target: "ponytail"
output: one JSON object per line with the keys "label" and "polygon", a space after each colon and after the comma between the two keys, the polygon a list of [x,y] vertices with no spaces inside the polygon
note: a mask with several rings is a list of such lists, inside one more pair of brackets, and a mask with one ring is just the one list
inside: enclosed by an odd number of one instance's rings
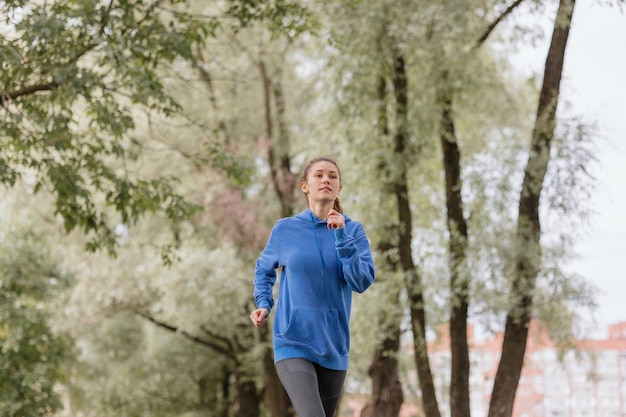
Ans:
{"label": "ponytail", "polygon": [[333,209],[340,213],[343,213],[343,209],[340,202],[338,197],[334,200]]}

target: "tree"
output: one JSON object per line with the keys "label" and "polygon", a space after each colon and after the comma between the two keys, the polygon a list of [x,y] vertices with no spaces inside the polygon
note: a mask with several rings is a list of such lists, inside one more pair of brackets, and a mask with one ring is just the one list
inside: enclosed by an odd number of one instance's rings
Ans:
{"label": "tree", "polygon": [[[131,226],[144,214],[159,213],[175,224],[189,218],[199,209],[180,195],[175,175],[146,177],[127,166],[142,155],[133,154],[136,131],[143,121],[162,116],[171,117],[182,109],[163,81],[167,65],[195,61],[194,51],[225,21],[235,21],[240,28],[256,21],[266,21],[275,32],[297,30],[308,22],[306,10],[293,1],[283,0],[267,5],[244,0],[227,2],[220,8],[213,3],[197,9],[184,0],[147,2],[114,0],[109,2],[87,1],[50,2],[22,1],[1,1],[0,8],[3,18],[0,36],[0,58],[3,68],[0,78],[0,110],[1,124],[0,183],[12,188],[18,179],[28,176],[36,191],[47,190],[55,196],[55,213],[61,216],[67,231],[78,229],[91,236],[86,247],[93,250],[103,247],[114,253],[116,242],[115,227],[120,224]],[[220,167],[220,154],[208,153],[206,161]]]}
{"label": "tree", "polygon": [[64,371],[64,360],[70,355],[66,350],[68,340],[55,334],[51,327],[48,310],[53,293],[65,287],[68,283],[68,277],[59,271],[50,253],[46,239],[30,229],[18,226],[9,226],[3,222],[0,227],[0,413],[8,417],[33,417],[55,412],[61,408],[61,397],[54,389],[57,382],[63,380],[67,375]]}
{"label": "tree", "polygon": [[[475,109],[462,106],[469,104],[476,106],[479,94],[476,88],[481,86],[480,74],[494,64],[485,47],[480,48],[503,20],[519,7],[522,1],[515,1],[508,4],[501,2],[466,6],[441,4],[416,11],[416,15],[423,13],[420,25],[411,25],[410,19],[403,20],[404,14],[394,20],[394,27],[377,33],[377,40],[353,34],[359,27],[349,26],[350,36],[333,38],[346,56],[345,60],[354,59],[361,67],[376,68],[370,61],[372,51],[378,50],[374,45],[386,34],[411,33],[413,37],[400,35],[407,63],[430,57],[433,64],[430,69],[416,76],[428,79],[434,88],[417,90],[414,101],[409,101],[409,105],[427,102],[438,112],[432,117],[439,122],[431,131],[429,122],[417,127],[439,138],[443,164],[444,196],[447,230],[448,273],[450,277],[449,296],[449,315],[452,343],[450,409],[451,415],[464,416],[469,414],[469,347],[467,343],[467,322],[471,301],[474,305],[489,304],[487,300],[473,299],[471,292],[481,288],[480,270],[470,270],[480,266],[475,257],[484,241],[478,241],[481,232],[469,233],[472,223],[480,222],[479,217],[491,218],[489,213],[475,214],[469,221],[464,202],[461,162],[462,139],[467,146],[465,157],[469,160],[486,151],[479,147],[487,142],[479,137],[492,138],[497,125],[488,126],[479,134],[479,122],[468,128],[468,119]],[[362,81],[361,92],[374,90],[374,81],[360,74],[356,64],[353,71],[343,71],[341,81],[344,91],[357,88]],[[371,24],[361,25],[369,30],[381,22],[382,10],[408,10],[402,2],[390,3],[372,2],[366,6],[368,18],[372,18]],[[423,306],[425,286],[413,285],[408,281],[407,291],[411,308]],[[426,415],[438,413],[435,391],[422,391]],[[384,161],[396,170],[402,171],[410,151]],[[426,345],[416,338],[414,344],[416,350],[416,367],[420,369],[419,358],[427,358]],[[503,248],[498,261],[503,265],[508,264],[503,242]],[[413,319],[414,337],[420,334],[419,320]],[[480,207],[481,202],[469,201],[472,209]],[[395,119],[394,129],[402,128],[402,123]],[[425,105],[419,108],[426,114],[430,114]],[[462,126],[460,141],[457,130],[458,124]],[[506,368],[509,363],[502,360],[500,368]],[[495,307],[496,315],[502,314],[500,307]],[[465,163],[470,172],[477,168]],[[411,302],[411,293],[420,296]],[[535,296],[539,291],[532,291],[526,295]],[[410,86],[412,72],[409,68],[408,74]],[[474,14],[477,8],[487,12]],[[369,49],[360,45],[369,42]],[[342,29],[336,29],[336,33],[343,34]],[[389,104],[382,104],[382,109],[388,108]],[[525,246],[515,245],[517,251]],[[380,146],[375,152],[382,155]],[[518,127],[509,124],[509,130]],[[389,375],[394,373],[392,364]],[[402,229],[396,235],[402,237]],[[476,243],[469,244],[472,237]],[[541,259],[534,256],[535,263]],[[558,24],[565,20],[559,17]],[[423,45],[434,45],[430,49]],[[414,129],[411,134],[418,135]],[[514,289],[512,294],[520,293]]]}
{"label": "tree", "polygon": [[0,3],[4,18],[0,41],[0,60],[3,64],[0,86],[0,116],[3,120],[1,128],[0,181],[11,188],[18,179],[28,176],[36,192],[45,189],[55,196],[55,214],[62,216],[67,232],[77,228],[91,235],[88,249],[104,247],[113,253],[116,241],[115,226],[119,223],[131,225],[144,213],[160,211],[174,223],[189,217],[196,209],[176,193],[175,178],[142,178],[125,168],[139,112],[171,114],[179,108],[165,90],[159,76],[161,63],[192,59],[191,48],[210,33],[211,25],[185,12],[185,3],[177,2],[169,7],[166,2],[146,3],[142,1],[118,2],[43,2],[11,1]]}
{"label": "tree", "polygon": [[541,224],[539,216],[540,199],[544,181],[550,159],[550,153],[556,125],[560,86],[566,47],[576,0],[561,0],[556,14],[552,38],[546,61],[542,87],[540,93],[528,160],[524,173],[524,178],[520,194],[516,240],[516,271],[511,288],[512,302],[506,318],[506,324],[501,356],[495,380],[489,408],[489,417],[502,417],[511,416],[518,382],[521,374],[532,313],[533,299],[537,277],[541,268]]}
{"label": "tree", "polygon": [[[182,91],[188,75],[198,76],[211,95],[212,80],[201,59],[212,52],[203,50],[219,26],[226,29],[219,34],[230,39],[260,21],[267,37],[283,32],[299,32],[308,22],[306,10],[295,2],[281,1],[265,4],[243,0],[192,8],[187,2],[112,2],[105,4],[82,2],[52,3],[2,3],[8,28],[2,39],[2,57],[8,68],[0,85],[3,117],[11,123],[4,125],[0,172],[4,184],[14,188],[20,179],[31,174],[34,192],[48,188],[55,196],[55,212],[63,218],[66,230],[81,229],[92,238],[86,243],[89,250],[104,247],[117,254],[123,264],[94,256],[92,268],[80,270],[81,282],[74,288],[76,296],[95,295],[98,302],[80,308],[96,309],[103,328],[112,322],[124,337],[117,339],[122,346],[133,329],[125,329],[116,318],[134,311],[162,328],[195,336],[189,339],[224,354],[221,386],[229,387],[231,375],[237,376],[236,393],[226,390],[222,413],[226,413],[234,396],[242,416],[259,410],[258,393],[271,392],[256,389],[258,371],[249,365],[254,359],[252,330],[220,324],[217,331],[203,329],[203,320],[187,330],[172,310],[162,307],[163,290],[146,283],[155,275],[144,275],[140,270],[163,273],[153,260],[150,244],[169,245],[164,236],[170,230],[182,256],[190,255],[183,242],[191,241],[210,252],[222,245],[212,237],[217,230],[237,243],[245,242],[239,254],[227,253],[225,260],[248,259],[250,246],[256,251],[264,226],[254,225],[250,233],[237,237],[218,227],[222,199],[215,197],[220,190],[197,185],[193,177],[199,174],[223,186],[228,196],[247,193],[246,166],[238,160],[237,150],[256,142],[256,137],[241,139],[242,131],[229,132],[224,119],[198,120]],[[105,391],[102,405],[127,404],[138,392],[128,389]],[[112,376],[115,380],[140,373],[143,364],[130,355]],[[279,82],[268,71],[267,92],[280,104],[282,99]],[[176,139],[183,129],[170,127],[182,121],[195,140],[188,142]],[[249,309],[251,294],[234,296],[241,309]],[[248,280],[237,280],[236,290],[247,288]],[[248,316],[239,309],[233,310],[236,320]],[[210,214],[195,214],[202,207],[208,208]],[[218,110],[219,101],[212,100],[212,110]],[[106,361],[106,351],[94,361]],[[224,342],[234,349],[220,350]],[[284,398],[276,407],[286,409]],[[284,188],[279,177],[274,184]],[[116,288],[129,290],[123,296]],[[268,116],[273,117],[273,109],[267,108]],[[169,307],[183,310],[179,303]],[[167,257],[166,262],[181,260]],[[289,187],[282,193],[288,198]],[[90,262],[81,260],[79,267]]]}

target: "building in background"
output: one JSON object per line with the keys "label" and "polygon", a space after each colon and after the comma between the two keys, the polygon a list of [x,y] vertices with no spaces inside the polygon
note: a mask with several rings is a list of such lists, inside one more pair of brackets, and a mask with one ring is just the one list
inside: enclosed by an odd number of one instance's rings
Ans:
{"label": "building in background", "polygon": [[[530,329],[524,365],[518,387],[512,417],[626,417],[626,321],[609,327],[608,340],[575,340],[575,349],[562,353],[539,324],[533,323]],[[492,389],[500,356],[503,334],[499,333],[492,338],[478,341],[474,338],[473,332],[469,331],[471,370],[470,380],[472,416],[486,416]],[[434,369],[444,369],[442,365],[450,363],[449,338],[446,332],[440,332],[432,346],[431,361]],[[443,415],[449,415],[446,401],[442,398],[440,403]]]}
{"label": "building in background", "polygon": [[[575,349],[561,352],[540,325],[533,323],[530,329],[524,365],[518,387],[512,417],[626,417],[626,321],[609,327],[607,340],[575,340]],[[471,414],[476,417],[487,416],[491,392],[499,361],[503,337],[503,333],[498,333],[494,337],[480,340],[474,336],[473,328],[468,328],[470,348],[471,372],[470,376]],[[438,329],[436,337],[429,346],[431,369],[436,372],[435,379],[438,390],[438,400],[442,416],[450,416],[449,401],[447,394],[450,377],[450,340],[446,325]],[[347,394],[342,409],[341,416],[358,417],[367,400],[366,396]],[[408,400],[403,406],[399,417],[423,417],[418,406]]]}

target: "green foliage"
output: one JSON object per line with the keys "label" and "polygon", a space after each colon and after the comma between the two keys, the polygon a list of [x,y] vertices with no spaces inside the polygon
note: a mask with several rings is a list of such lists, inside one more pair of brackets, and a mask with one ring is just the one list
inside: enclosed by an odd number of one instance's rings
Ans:
{"label": "green foliage", "polygon": [[170,115],[180,108],[164,89],[159,72],[161,63],[192,59],[192,48],[212,31],[213,26],[184,13],[184,5],[161,6],[141,1],[113,2],[106,4],[95,1],[71,1],[67,2],[1,2],[0,7],[4,18],[0,40],[0,83],[2,124],[0,128],[0,182],[12,187],[18,178],[25,175],[34,176],[34,191],[48,189],[56,196],[56,213],[63,217],[67,231],[77,228],[94,235],[88,249],[104,247],[113,252],[116,243],[111,215],[117,212],[122,222],[132,223],[143,213],[162,211],[172,222],[187,218],[198,208],[176,195],[171,178],[144,179],[136,177],[127,165],[127,154],[138,111],[153,112]]}
{"label": "green foliage", "polygon": [[[292,37],[313,26],[311,12],[294,1],[267,2],[229,1],[221,8],[213,3],[202,6],[183,0],[168,2],[151,2],[132,0],[123,2],[75,1],[56,2],[10,1],[0,2],[0,11],[3,18],[0,28],[0,118],[0,182],[11,187],[24,175],[33,177],[35,191],[50,190],[56,197],[56,213],[63,219],[67,230],[80,229],[92,237],[86,248],[93,250],[103,247],[114,253],[117,241],[113,229],[118,222],[131,225],[144,213],[161,212],[174,223],[189,218],[200,208],[179,196],[171,178],[157,175],[153,178],[141,178],[131,164],[132,137],[138,126],[139,115],[171,117],[182,110],[164,84],[166,65],[195,61],[194,51],[213,35],[225,17],[234,18],[243,28],[257,21],[267,22],[277,35],[285,32]],[[230,159],[211,155],[203,162],[213,163],[232,174],[238,182],[245,182],[245,173]]]}
{"label": "green foliage", "polygon": [[[237,346],[254,343],[249,336],[250,327],[246,321],[248,306],[241,306],[249,295],[250,282],[247,278],[246,268],[237,258],[234,248],[224,247],[211,248],[199,240],[185,236],[179,252],[180,260],[165,268],[155,256],[147,257],[145,248],[138,244],[131,236],[121,249],[117,258],[113,259],[102,254],[84,254],[79,258],[69,257],[68,262],[77,272],[77,282],[68,295],[68,302],[59,309],[57,321],[76,339],[77,354],[72,366],[73,381],[63,386],[69,396],[71,412],[91,417],[116,415],[131,416],[146,412],[155,417],[177,415],[187,412],[214,415],[233,400],[234,390],[223,393],[223,386],[233,382],[228,378],[233,371]],[[166,329],[146,319],[144,315],[172,327]],[[237,366],[255,368],[245,361],[243,354]],[[189,340],[185,334],[204,340],[205,344]]]}
{"label": "green foliage", "polygon": [[260,22],[267,23],[268,28],[275,33],[284,33],[291,37],[295,37],[305,31],[316,28],[318,24],[312,12],[300,1],[284,0],[263,1],[247,0],[231,0],[227,2],[228,6],[228,14],[237,18],[242,27],[247,27],[254,22]]}
{"label": "green foliage", "polygon": [[223,362],[201,347],[188,342],[174,334],[159,329],[132,313],[126,312],[81,328],[81,347],[74,369],[75,382],[68,387],[69,398],[72,412],[91,417],[148,415],[155,416],[181,415],[186,412],[200,411],[206,406],[209,411],[214,404],[202,404],[204,384],[209,384],[209,391],[216,391]]}
{"label": "green foliage", "polygon": [[[363,221],[374,246],[379,239],[380,231],[393,226],[398,221],[391,201],[387,197],[386,174],[393,175],[394,167],[404,164],[410,167],[408,178],[414,229],[413,256],[423,276],[428,325],[446,321],[450,302],[448,285],[447,238],[445,223],[445,200],[435,88],[441,82],[439,74],[443,68],[448,69],[454,97],[452,112],[461,155],[464,208],[470,234],[468,258],[471,280],[471,320],[491,329],[502,330],[501,315],[508,309],[511,296],[510,285],[516,250],[514,239],[519,189],[528,152],[528,140],[536,109],[537,88],[516,75],[508,60],[512,42],[502,42],[502,32],[494,33],[481,48],[475,49],[475,42],[496,16],[503,2],[382,2],[326,2],[331,46],[320,53],[328,66],[323,72],[334,106],[320,118],[331,132],[320,148],[338,150],[344,163],[345,185],[341,201],[353,216]],[[571,195],[587,196],[592,187],[589,178],[584,175],[592,159],[583,138],[592,137],[584,125],[565,126],[570,140],[560,142],[555,150],[553,170],[542,214],[546,220],[542,233],[552,237],[546,244],[544,269],[537,291],[536,318],[570,330],[576,316],[575,299],[582,306],[591,306],[589,289],[563,268],[571,253],[571,246],[563,233],[571,236],[580,224],[580,213],[584,203]],[[409,95],[409,146],[401,156],[393,155],[393,136],[397,129],[392,85],[389,78],[393,71],[392,55],[394,51],[405,57]],[[355,338],[371,339],[372,329],[355,320]],[[380,116],[381,96],[379,76],[385,81],[385,119]],[[577,218],[573,227],[563,226],[563,218],[572,221]],[[355,368],[367,367],[368,357]],[[373,311],[390,310],[381,305]]]}
{"label": "green foliage", "polygon": [[43,415],[57,411],[61,406],[60,395],[54,389],[57,383],[63,381],[65,376],[61,366],[65,353],[66,345],[63,339],[53,333],[49,323],[49,314],[46,310],[46,303],[54,291],[64,287],[67,281],[56,271],[43,238],[31,231],[8,228],[4,225],[0,225],[0,414],[9,417],[33,417]]}

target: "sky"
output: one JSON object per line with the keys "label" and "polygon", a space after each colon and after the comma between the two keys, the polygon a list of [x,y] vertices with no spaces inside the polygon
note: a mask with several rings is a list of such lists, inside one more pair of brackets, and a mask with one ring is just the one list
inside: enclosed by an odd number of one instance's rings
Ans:
{"label": "sky", "polygon": [[[572,263],[572,269],[598,288],[598,309],[588,323],[594,331],[594,337],[603,338],[607,336],[607,326],[626,320],[626,47],[626,15],[617,9],[598,5],[596,0],[583,0],[576,3],[572,28],[567,46],[561,91],[572,104],[575,112],[598,124],[600,137],[598,145],[600,163],[594,173],[598,180],[598,186],[594,192],[591,206],[594,212],[590,220],[590,227],[576,247],[580,258]],[[544,60],[547,44],[538,49]]]}

